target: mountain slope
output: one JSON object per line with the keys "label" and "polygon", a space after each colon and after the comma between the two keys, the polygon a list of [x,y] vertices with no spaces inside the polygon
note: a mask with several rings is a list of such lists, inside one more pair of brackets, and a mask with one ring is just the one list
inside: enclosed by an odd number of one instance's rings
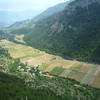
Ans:
{"label": "mountain slope", "polygon": [[37,21],[41,20],[53,15],[54,14],[55,14],[63,10],[64,10],[65,7],[68,6],[69,3],[73,1],[74,0],[71,0],[64,3],[61,3],[52,7],[49,8],[38,15],[34,18],[30,20],[20,21],[13,24],[9,27],[8,28],[12,34],[16,34],[14,33],[19,34],[25,34],[31,31]]}
{"label": "mountain slope", "polygon": [[0,14],[0,22],[2,26],[0,27],[7,27],[12,24],[16,22],[17,21],[19,21],[29,19],[33,17],[34,17],[42,12],[41,10],[32,10],[18,11],[2,11],[1,9]]}
{"label": "mountain slope", "polygon": [[49,8],[43,12],[39,15],[32,19],[32,21],[38,21],[43,19],[49,16],[53,16],[52,15],[61,11],[64,10],[65,7],[72,1],[74,0],[69,0],[71,1],[68,1],[64,3],[59,4]]}
{"label": "mountain slope", "polygon": [[52,16],[37,22],[36,26],[27,34],[26,34],[24,39],[27,43],[36,48],[38,48],[46,51],[52,53],[62,56],[69,59],[74,59],[79,60],[92,62],[96,63],[100,63],[100,52],[99,54],[100,48],[100,27],[99,29],[100,23],[100,1],[98,0],[75,0],[67,6],[65,10],[56,14]]}

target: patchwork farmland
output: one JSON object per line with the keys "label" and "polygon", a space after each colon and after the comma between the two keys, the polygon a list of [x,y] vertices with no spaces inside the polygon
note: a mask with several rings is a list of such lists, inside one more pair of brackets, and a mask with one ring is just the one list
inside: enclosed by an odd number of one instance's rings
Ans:
{"label": "patchwork farmland", "polygon": [[81,82],[83,84],[87,84],[97,88],[100,88],[100,65],[91,64],[82,62],[67,60],[64,59],[58,56],[53,55],[45,53],[44,51],[41,51],[25,45],[19,44],[14,43],[6,40],[1,40],[0,42],[0,46],[2,46],[4,48],[8,49],[9,52],[13,58],[19,58],[22,62],[26,63],[31,67],[35,66],[39,66],[39,70],[46,72],[48,72],[53,75],[57,75],[58,76],[71,78]]}

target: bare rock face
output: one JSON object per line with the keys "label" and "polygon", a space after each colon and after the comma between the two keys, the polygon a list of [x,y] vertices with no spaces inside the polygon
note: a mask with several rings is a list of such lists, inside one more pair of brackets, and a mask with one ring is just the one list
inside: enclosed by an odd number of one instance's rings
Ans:
{"label": "bare rock face", "polygon": [[62,24],[57,21],[51,26],[51,29],[52,33],[58,32],[56,33],[58,33],[62,31],[64,26],[62,25],[64,24]]}

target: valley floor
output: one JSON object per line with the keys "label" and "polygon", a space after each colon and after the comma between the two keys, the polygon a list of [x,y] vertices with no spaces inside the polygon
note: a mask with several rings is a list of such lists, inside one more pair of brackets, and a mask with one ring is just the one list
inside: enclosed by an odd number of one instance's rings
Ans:
{"label": "valley floor", "polygon": [[82,62],[67,60],[64,59],[58,56],[53,55],[49,54],[46,53],[46,52],[38,50],[28,46],[20,44],[14,43],[10,41],[6,40],[0,40],[0,46],[2,46],[4,48],[8,49],[8,50],[10,54],[13,58],[19,58],[22,62],[26,63],[31,67],[36,67],[38,66],[41,71],[48,72],[52,75],[60,76],[62,77],[71,78],[76,80],[82,83],[90,85],[97,88],[100,88],[100,65],[91,64]]}

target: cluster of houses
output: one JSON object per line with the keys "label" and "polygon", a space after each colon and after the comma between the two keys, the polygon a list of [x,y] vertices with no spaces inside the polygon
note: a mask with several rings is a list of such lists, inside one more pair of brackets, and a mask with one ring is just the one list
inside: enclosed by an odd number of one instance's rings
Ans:
{"label": "cluster of houses", "polygon": [[39,70],[39,66],[41,65],[37,65],[37,66],[30,67],[26,67],[18,66],[17,71],[24,72],[32,73],[30,74],[33,76],[39,76],[43,74],[45,74],[45,75],[49,73],[47,72],[43,72]]}

